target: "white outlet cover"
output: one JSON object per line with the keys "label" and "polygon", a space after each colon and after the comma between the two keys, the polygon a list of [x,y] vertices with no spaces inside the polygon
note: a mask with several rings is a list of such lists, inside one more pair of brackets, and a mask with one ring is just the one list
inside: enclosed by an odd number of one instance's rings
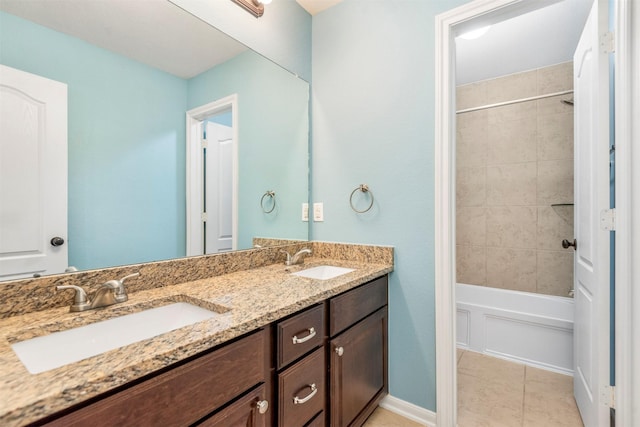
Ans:
{"label": "white outlet cover", "polygon": [[313,204],[313,220],[316,222],[321,222],[324,220],[323,211],[323,203],[321,202],[317,202]]}
{"label": "white outlet cover", "polygon": [[307,203],[302,203],[302,221],[307,222],[309,221],[309,204]]}

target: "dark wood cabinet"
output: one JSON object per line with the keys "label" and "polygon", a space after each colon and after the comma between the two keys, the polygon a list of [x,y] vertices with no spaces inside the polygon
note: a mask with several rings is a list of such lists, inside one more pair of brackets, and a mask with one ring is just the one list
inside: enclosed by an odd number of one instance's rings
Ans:
{"label": "dark wood cabinet", "polygon": [[248,393],[229,406],[198,424],[199,427],[265,427],[269,425],[268,420],[269,403],[266,399],[266,386],[263,384],[254,390]]}
{"label": "dark wood cabinet", "polygon": [[49,422],[48,426],[87,426],[91,427],[132,425],[139,426],[175,425],[189,425],[197,422],[257,385],[266,381],[269,370],[268,365],[269,338],[268,329],[263,329],[172,369],[90,404]]}
{"label": "dark wood cabinet", "polygon": [[233,341],[106,394],[39,421],[33,425],[66,426],[156,426],[160,425],[222,427],[316,427],[327,425],[334,427],[360,427],[387,392],[387,275],[329,299]]}
{"label": "dark wood cabinet", "polygon": [[386,394],[388,389],[387,356],[387,277],[385,276],[330,300],[331,340],[328,346],[330,363],[329,370],[330,394],[330,423],[332,427],[361,426]]}

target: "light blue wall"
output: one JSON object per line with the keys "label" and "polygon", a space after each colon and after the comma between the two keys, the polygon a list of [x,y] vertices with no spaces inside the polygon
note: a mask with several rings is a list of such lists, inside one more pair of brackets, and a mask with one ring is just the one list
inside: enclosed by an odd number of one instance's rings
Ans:
{"label": "light blue wall", "polygon": [[[344,2],[315,16],[313,20],[312,155],[312,201],[324,202],[324,222],[312,224],[312,239],[392,245],[396,248],[395,270],[390,276],[389,367],[390,394],[430,410],[435,410],[434,236],[434,19],[436,15],[466,2],[462,0],[372,0],[368,1],[346,0]],[[377,202],[370,213],[357,215],[349,207],[349,193],[361,183],[369,184]]]}
{"label": "light blue wall", "polygon": [[[308,152],[309,122],[308,117],[309,85],[256,53],[248,51],[190,80],[188,90],[188,108],[194,108],[235,93],[238,93],[239,135],[239,214],[238,247],[250,247],[253,236],[306,239],[308,235],[308,223],[301,221],[301,203],[308,201]],[[264,214],[260,207],[260,199],[267,189],[276,192],[277,207],[271,214]]]}
{"label": "light blue wall", "polygon": [[263,17],[257,18],[230,0],[215,0],[211,1],[195,0],[170,0],[174,3],[188,11],[195,14],[205,21],[259,53],[274,61],[295,74],[306,80],[311,82],[311,32],[312,18],[295,0],[277,0],[266,6]]}
{"label": "light blue wall", "polygon": [[0,12],[0,63],[68,84],[69,212],[69,263],[79,268],[86,269],[185,256],[185,151],[184,146],[187,82],[183,80],[93,46],[79,40]]}

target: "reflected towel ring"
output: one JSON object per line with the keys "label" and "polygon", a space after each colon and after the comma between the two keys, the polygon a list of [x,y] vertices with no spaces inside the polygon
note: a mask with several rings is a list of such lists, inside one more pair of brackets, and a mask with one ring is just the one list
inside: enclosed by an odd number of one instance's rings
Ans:
{"label": "reflected towel ring", "polygon": [[[274,210],[276,205],[275,200],[275,192],[270,190],[269,190],[264,193],[264,194],[261,199],[260,202],[261,207],[264,213],[270,213]],[[265,207],[265,198],[268,197],[270,198],[266,200],[271,200],[271,205],[272,203],[271,209],[267,210]]]}
{"label": "reflected towel ring", "polygon": [[[350,196],[350,205],[353,211],[357,213],[364,213],[368,211],[373,207],[374,201],[374,197],[372,192],[371,192],[366,184],[361,184],[361,185],[353,190]],[[354,194],[358,191],[361,191],[362,193],[366,193],[370,194],[371,200],[369,205],[366,209],[362,210],[359,210],[354,207],[353,202],[353,198]]]}

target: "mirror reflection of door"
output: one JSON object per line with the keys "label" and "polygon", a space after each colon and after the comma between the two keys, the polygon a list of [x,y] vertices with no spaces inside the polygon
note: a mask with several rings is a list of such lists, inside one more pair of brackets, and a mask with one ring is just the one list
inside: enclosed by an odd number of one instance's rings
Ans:
{"label": "mirror reflection of door", "polygon": [[231,110],[209,117],[204,126],[204,141],[203,154],[204,188],[203,194],[204,206],[204,253],[209,254],[233,250],[232,244],[233,240],[232,216],[233,172],[233,130],[231,124]]}
{"label": "mirror reflection of door", "polygon": [[64,272],[67,267],[67,171],[67,85],[9,67],[0,65],[0,280],[10,280]]}
{"label": "mirror reflection of door", "polygon": [[238,162],[237,95],[232,95],[187,111],[186,196],[186,214],[187,244],[186,251],[188,256],[225,252],[237,249],[237,221]]}

